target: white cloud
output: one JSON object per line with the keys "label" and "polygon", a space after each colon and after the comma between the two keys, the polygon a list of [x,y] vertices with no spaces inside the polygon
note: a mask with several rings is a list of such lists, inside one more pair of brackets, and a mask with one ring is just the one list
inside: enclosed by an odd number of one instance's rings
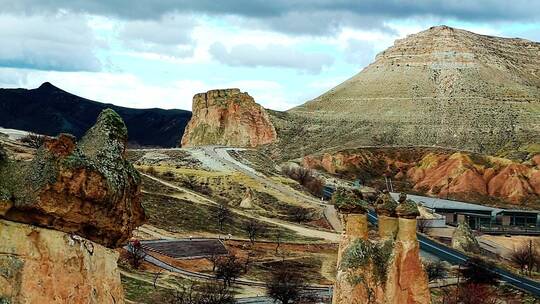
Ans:
{"label": "white cloud", "polygon": [[266,67],[273,67],[290,68],[312,73],[320,73],[323,68],[332,64],[334,60],[331,56],[324,53],[316,52],[302,52],[295,48],[279,45],[272,44],[265,47],[260,47],[250,44],[235,45],[229,50],[222,44],[217,42],[210,46],[210,53],[215,59],[221,63],[232,66],[236,66],[257,67],[261,66]]}
{"label": "white cloud", "polygon": [[97,42],[87,24],[86,17],[79,15],[66,15],[60,13],[56,15],[44,16],[28,16],[24,17],[0,14],[0,40],[2,44],[0,51],[0,67],[26,68],[44,70],[73,71],[98,71],[102,65],[94,53]]}

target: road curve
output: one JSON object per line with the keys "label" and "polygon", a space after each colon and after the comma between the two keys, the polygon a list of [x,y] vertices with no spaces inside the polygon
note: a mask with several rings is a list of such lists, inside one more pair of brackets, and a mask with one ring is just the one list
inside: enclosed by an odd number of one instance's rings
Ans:
{"label": "road curve", "polygon": [[239,150],[238,149],[229,147],[209,146],[201,147],[207,155],[220,161],[254,179],[268,187],[296,198],[296,199],[306,201],[312,204],[324,207],[324,215],[334,230],[338,232],[341,232],[343,228],[334,206],[320,201],[314,198],[297,191],[293,190],[262,175],[252,168],[249,167],[241,162],[230,156],[229,151]]}

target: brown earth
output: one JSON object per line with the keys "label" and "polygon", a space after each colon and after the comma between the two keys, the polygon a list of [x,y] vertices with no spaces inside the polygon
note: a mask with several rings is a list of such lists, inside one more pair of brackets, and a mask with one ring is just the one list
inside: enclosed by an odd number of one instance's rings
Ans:
{"label": "brown earth", "polygon": [[193,98],[193,115],[185,130],[181,143],[183,147],[207,145],[221,145],[241,147],[254,147],[275,141],[277,137],[276,132],[264,108],[257,104],[249,94],[243,93],[238,89],[224,89],[222,90],[212,90],[205,93],[196,94]]}
{"label": "brown earth", "polygon": [[531,160],[538,158],[536,155],[527,161],[520,163],[507,159],[481,155],[473,153],[431,148],[365,148],[306,156],[303,160],[304,166],[315,169],[321,169],[333,174],[355,179],[359,178],[366,183],[379,181],[385,175],[391,178],[401,190],[411,190],[429,195],[444,197],[450,197],[467,201],[477,201],[497,204],[502,203],[532,207],[540,205],[540,166]]}

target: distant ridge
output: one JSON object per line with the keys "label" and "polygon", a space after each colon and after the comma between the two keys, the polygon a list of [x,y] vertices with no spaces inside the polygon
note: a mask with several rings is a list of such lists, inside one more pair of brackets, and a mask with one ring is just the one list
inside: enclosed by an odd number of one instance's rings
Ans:
{"label": "distant ridge", "polygon": [[[375,61],[354,76],[320,96],[286,112],[273,116],[279,137],[297,145],[305,152],[316,151],[324,148],[350,146],[422,145],[471,150],[478,152],[494,153],[503,148],[510,149],[533,143],[540,143],[540,43],[518,38],[504,38],[482,35],[446,26],[437,26],[395,41],[394,45],[377,55]],[[304,126],[305,130],[299,130],[299,126]]]}
{"label": "distant ridge", "polygon": [[129,140],[132,145],[168,147],[178,146],[186,126],[191,117],[191,112],[182,110],[167,110],[155,108],[149,109],[135,109],[97,102],[80,97],[65,91],[47,82],[35,89],[0,89],[0,127],[17,129],[49,135],[56,135],[60,133],[70,133],[80,138],[92,125],[101,111],[105,108],[113,108],[124,120],[129,130]]}

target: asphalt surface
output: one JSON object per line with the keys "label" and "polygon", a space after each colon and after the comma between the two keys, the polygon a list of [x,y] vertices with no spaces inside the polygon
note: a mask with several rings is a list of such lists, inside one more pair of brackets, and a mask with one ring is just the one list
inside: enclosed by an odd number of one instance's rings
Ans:
{"label": "asphalt surface", "polygon": [[[417,236],[421,250],[431,253],[441,259],[449,262],[453,264],[465,264],[470,257],[459,251],[432,240],[418,232]],[[499,267],[495,267],[488,270],[499,275],[501,280],[520,289],[528,292],[537,296],[540,296],[540,283],[530,279],[510,272]],[[372,224],[377,224],[377,215],[373,212],[369,212],[368,219]]]}

